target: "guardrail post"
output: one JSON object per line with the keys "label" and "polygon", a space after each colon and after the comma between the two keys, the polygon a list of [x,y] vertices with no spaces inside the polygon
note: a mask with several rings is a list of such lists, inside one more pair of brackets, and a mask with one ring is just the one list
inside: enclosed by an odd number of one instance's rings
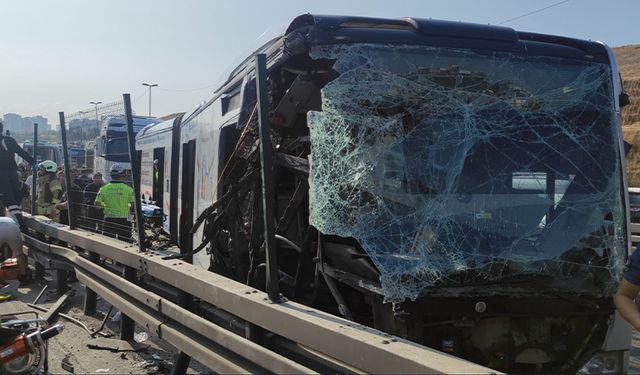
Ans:
{"label": "guardrail post", "polygon": [[74,210],[74,203],[81,203],[79,202],[73,202],[73,195],[71,192],[73,186],[72,184],[71,171],[68,152],[67,137],[66,129],[64,112],[59,112],[60,129],[62,141],[64,168],[64,173],[66,189],[65,188],[67,203],[67,207],[68,221],[70,229],[75,229],[76,224]]}
{"label": "guardrail post", "polygon": [[[135,325],[135,321],[121,312],[120,331],[120,340],[132,340],[134,336]],[[136,283],[136,269],[128,266],[123,266],[123,273],[122,275],[124,279],[131,282]]]}
{"label": "guardrail post", "polygon": [[[96,313],[97,297],[96,292],[85,286],[85,296],[83,309],[85,315],[93,315]],[[99,263],[99,256],[96,252],[88,251],[88,260],[94,263]]]}
{"label": "guardrail post", "polygon": [[68,276],[69,274],[67,270],[58,268],[57,270],[56,268],[56,292],[58,296],[62,296],[64,294],[69,290],[69,286],[67,282]]}
{"label": "guardrail post", "polygon": [[186,374],[190,363],[191,357],[181,351],[176,356],[174,365],[171,372],[171,375],[181,375]]}
{"label": "guardrail post", "polygon": [[275,239],[274,216],[274,198],[273,175],[272,146],[270,136],[269,106],[267,88],[267,77],[266,54],[257,54],[255,67],[256,71],[256,82],[259,123],[260,153],[262,181],[262,198],[263,210],[264,238],[266,257],[266,264],[267,268],[266,277],[267,292],[270,300],[275,302],[280,300],[279,283],[279,274],[277,258],[277,245]]}
{"label": "guardrail post", "polygon": [[143,218],[141,207],[140,188],[140,166],[135,149],[135,141],[133,125],[133,118],[130,98],[130,94],[123,94],[123,95],[127,126],[127,137],[133,182],[133,186],[135,203],[135,212],[136,224],[138,235],[138,241],[139,249],[141,252],[145,251],[145,238]]}

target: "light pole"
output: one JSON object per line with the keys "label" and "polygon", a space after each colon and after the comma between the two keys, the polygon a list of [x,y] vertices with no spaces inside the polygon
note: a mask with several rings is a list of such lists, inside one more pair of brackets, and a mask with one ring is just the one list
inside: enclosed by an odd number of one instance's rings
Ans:
{"label": "light pole", "polygon": [[98,114],[98,108],[97,108],[99,104],[102,104],[101,100],[96,102],[92,101],[89,103],[95,105],[96,126],[97,125],[98,136],[100,134],[100,130]]}
{"label": "light pole", "polygon": [[151,83],[153,84],[146,83],[142,83],[143,86],[147,86],[149,89],[149,117],[151,117],[151,88],[154,87],[158,86],[158,84]]}

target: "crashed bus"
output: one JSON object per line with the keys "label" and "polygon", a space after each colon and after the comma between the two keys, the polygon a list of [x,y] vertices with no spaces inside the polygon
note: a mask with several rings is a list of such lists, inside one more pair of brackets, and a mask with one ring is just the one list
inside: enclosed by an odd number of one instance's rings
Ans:
{"label": "crashed bus", "polygon": [[[255,51],[267,55],[269,101],[274,157],[275,217],[280,288],[284,296],[498,370],[521,373],[618,373],[627,368],[630,328],[616,315],[612,300],[630,249],[626,186],[619,109],[621,87],[612,50],[601,43],[516,31],[511,28],[412,18],[398,19],[302,15]],[[162,130],[141,132],[136,141],[142,155],[143,173],[162,154],[162,197],[170,225],[164,226],[193,263],[257,288],[266,288],[255,70],[253,54],[230,72],[212,98],[188,116],[156,125]]]}

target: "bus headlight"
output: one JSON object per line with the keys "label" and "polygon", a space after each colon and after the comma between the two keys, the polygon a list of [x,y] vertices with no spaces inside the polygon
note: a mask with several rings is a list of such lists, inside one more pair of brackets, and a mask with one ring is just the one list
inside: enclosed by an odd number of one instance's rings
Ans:
{"label": "bus headlight", "polygon": [[622,373],[623,357],[623,351],[612,351],[610,352],[598,352],[592,357],[577,371],[577,375],[602,374],[618,374]]}

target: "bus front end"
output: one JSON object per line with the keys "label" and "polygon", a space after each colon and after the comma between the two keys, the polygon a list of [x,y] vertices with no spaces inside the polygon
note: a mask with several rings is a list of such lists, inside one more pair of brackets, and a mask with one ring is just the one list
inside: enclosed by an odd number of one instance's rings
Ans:
{"label": "bus front end", "polygon": [[[311,168],[309,198],[310,222],[325,238],[322,257],[331,277],[343,282],[342,295],[354,316],[361,310],[372,325],[461,357],[511,373],[618,373],[627,368],[630,328],[616,315],[612,301],[628,252],[627,218],[616,70],[609,48],[598,44],[531,34],[494,30],[497,37],[453,36],[438,32],[439,22],[411,20],[412,29],[385,34],[377,23],[349,22],[309,34],[317,43],[309,48],[310,60],[331,67],[331,79],[321,85],[322,109],[306,113],[311,142]],[[353,291],[362,291],[368,276],[339,254],[351,246],[364,254],[350,258],[373,265],[380,280],[367,279],[379,290],[358,303]],[[367,32],[387,36],[368,39]],[[434,34],[414,36],[424,30]]]}

